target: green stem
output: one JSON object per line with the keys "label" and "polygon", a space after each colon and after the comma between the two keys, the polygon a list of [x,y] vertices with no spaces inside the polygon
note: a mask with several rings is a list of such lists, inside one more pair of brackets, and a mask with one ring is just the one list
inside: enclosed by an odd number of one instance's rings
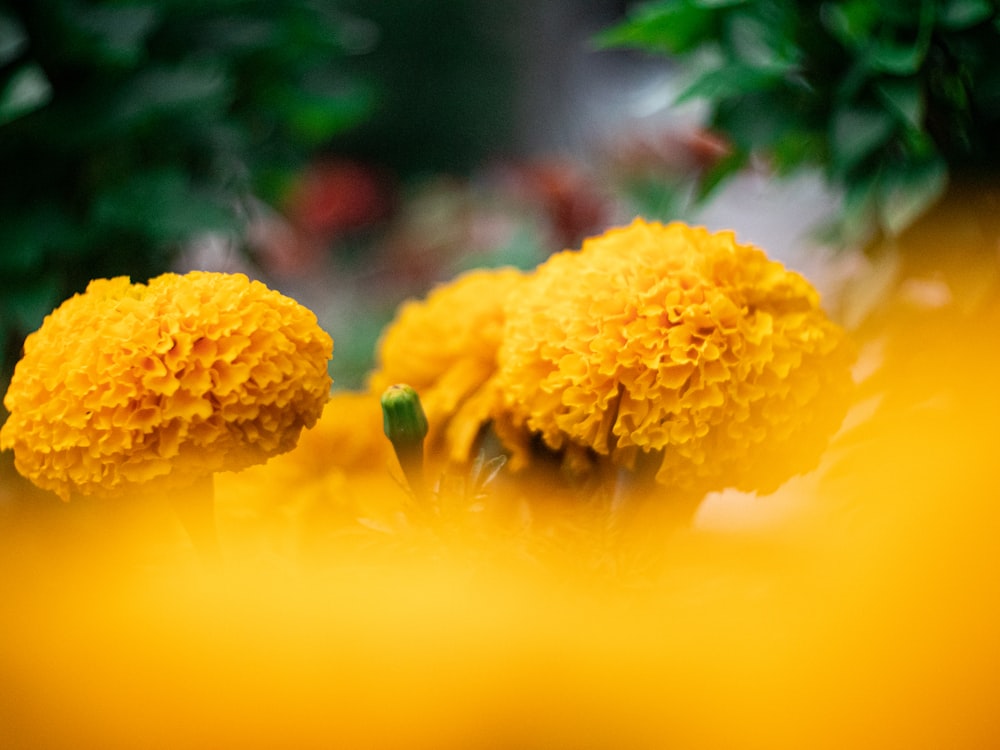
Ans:
{"label": "green stem", "polygon": [[428,495],[424,474],[424,440],[428,431],[428,423],[417,392],[410,386],[403,384],[397,384],[386,389],[381,397],[385,434],[392,444],[402,469],[405,478],[415,498],[419,503],[423,503]]}

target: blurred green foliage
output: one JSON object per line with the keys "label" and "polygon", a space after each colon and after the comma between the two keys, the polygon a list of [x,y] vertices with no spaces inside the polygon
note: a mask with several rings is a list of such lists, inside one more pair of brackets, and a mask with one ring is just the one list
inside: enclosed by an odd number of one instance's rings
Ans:
{"label": "blurred green foliage", "polygon": [[821,167],[830,181],[845,190],[845,204],[837,230],[842,241],[859,241],[875,231],[897,236],[943,195],[950,179],[994,174],[1000,164],[1000,22],[996,0],[810,0],[660,0],[636,6],[625,21],[605,32],[599,40],[604,46],[630,47],[677,57],[696,74],[679,100],[702,98],[710,104],[710,125],[730,140],[732,152],[705,176],[700,186],[703,196],[748,162],[752,154],[765,154],[780,174],[808,165]]}
{"label": "blurred green foliage", "polygon": [[498,3],[493,0],[433,0],[382,2],[374,3],[369,0],[344,0],[344,6],[373,24],[378,31],[378,44],[346,61],[350,71],[377,90],[377,107],[363,128],[339,136],[334,144],[338,149],[383,166],[405,177],[444,172],[462,175],[482,165],[484,159],[504,150],[510,142],[514,105],[511,49],[522,30],[517,28],[520,2]]}
{"label": "blurred green foliage", "polygon": [[0,242],[0,376],[9,375],[23,339],[55,305],[96,277],[128,274],[138,281],[165,271],[181,244],[204,231],[239,232],[250,195],[274,201],[295,169],[332,137],[369,117],[375,101],[371,85],[345,70],[344,59],[372,44],[371,25],[343,12],[336,0],[108,0],[35,0],[0,3]]}

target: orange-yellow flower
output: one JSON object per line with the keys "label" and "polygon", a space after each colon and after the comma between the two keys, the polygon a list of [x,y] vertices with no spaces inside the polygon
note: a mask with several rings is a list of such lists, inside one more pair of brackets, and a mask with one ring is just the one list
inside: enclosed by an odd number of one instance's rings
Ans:
{"label": "orange-yellow flower", "polygon": [[423,300],[412,300],[405,303],[383,335],[379,347],[379,368],[369,379],[370,390],[380,394],[391,385],[404,383],[414,388],[420,396],[430,429],[426,444],[429,453],[459,462],[467,460],[483,425],[489,420],[497,395],[492,380],[497,368],[496,357],[504,325],[503,312],[505,301],[524,279],[524,274],[512,267],[468,272],[449,283],[438,286]]}
{"label": "orange-yellow flower", "polygon": [[394,456],[391,445],[383,433],[381,408],[378,396],[367,392],[337,390],[332,393],[330,399],[315,426],[303,433],[296,449],[283,458],[283,462],[300,466],[303,474],[317,476],[332,468],[355,472],[373,471],[383,473],[393,464]]}
{"label": "orange-yellow flower", "polygon": [[241,469],[293,448],[302,429],[315,423],[329,395],[330,379],[327,368],[333,344],[310,310],[242,274],[194,272],[185,275],[165,274],[145,284],[131,284],[126,277],[97,280],[56,309],[28,339],[3,403],[11,413],[0,434],[0,448],[13,449],[18,470],[40,486],[69,499],[70,494],[117,493],[156,478],[170,486],[182,486],[215,471]]}
{"label": "orange-yellow flower", "polygon": [[628,468],[643,454],[656,462],[656,480],[691,497],[725,487],[768,492],[794,473],[810,468],[844,413],[851,385],[849,366],[853,355],[842,331],[821,311],[817,292],[803,277],[768,259],[759,248],[737,243],[732,232],[715,233],[678,223],[666,225],[638,220],[586,241],[580,251],[558,253],[543,264],[506,306],[506,326],[500,351],[497,383],[513,421],[537,433],[552,450],[582,446]]}
{"label": "orange-yellow flower", "polygon": [[287,453],[237,474],[222,474],[215,480],[216,505],[221,527],[231,549],[240,549],[242,555],[255,550],[283,554],[292,560],[319,559],[338,555],[381,536],[374,528],[392,528],[407,497],[400,483],[401,473],[390,444],[383,433],[382,414],[378,396],[370,393],[334,390],[315,426],[303,431],[296,447]]}

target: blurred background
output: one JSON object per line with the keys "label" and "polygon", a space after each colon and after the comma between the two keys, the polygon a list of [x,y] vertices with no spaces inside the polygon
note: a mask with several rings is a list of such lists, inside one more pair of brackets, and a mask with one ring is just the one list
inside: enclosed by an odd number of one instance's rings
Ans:
{"label": "blurred background", "polygon": [[[97,277],[127,275],[140,282],[167,270],[207,269],[245,272],[311,306],[337,342],[332,372],[338,387],[359,387],[372,363],[373,343],[399,303],[470,267],[507,264],[530,268],[553,251],[578,246],[582,238],[639,214],[660,219],[697,215],[691,198],[696,178],[726,154],[725,142],[703,129],[704,104],[671,105],[679,86],[675,64],[666,56],[598,44],[597,35],[625,19],[633,5],[619,0],[520,1],[500,4],[481,0],[365,3],[358,0],[168,0],[0,2],[0,293],[0,379],[9,377],[25,336],[60,302]],[[831,212],[831,193],[818,178],[783,186],[748,174],[697,209],[703,222],[733,228],[778,256],[807,267],[821,257],[801,249],[816,221]]]}
{"label": "blurred background", "polygon": [[312,307],[337,342],[332,374],[340,388],[362,385],[378,333],[400,302],[469,267],[507,264],[530,268],[550,253],[633,217],[686,220],[729,229],[806,275],[821,289],[827,308],[851,324],[868,304],[840,300],[846,278],[878,277],[888,249],[921,245],[919,220],[949,199],[968,213],[957,221],[981,254],[993,255],[1000,148],[994,135],[1000,123],[1000,27],[995,0],[833,0],[805,5],[784,0],[546,0],[442,0],[367,2],[356,0],[36,0],[0,0],[0,387],[6,384],[25,338],[56,305],[95,278],[129,274],[136,283],[168,270],[242,270]]}

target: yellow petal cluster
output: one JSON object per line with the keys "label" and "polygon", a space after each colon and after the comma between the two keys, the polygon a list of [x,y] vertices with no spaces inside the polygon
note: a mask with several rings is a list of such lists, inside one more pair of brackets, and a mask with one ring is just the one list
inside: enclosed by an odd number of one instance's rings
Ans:
{"label": "yellow petal cluster", "polygon": [[768,259],[759,248],[737,243],[732,232],[714,233],[680,223],[665,225],[639,220],[585,241],[581,250],[557,253],[537,269],[507,306],[497,381],[507,412],[556,450],[582,446],[630,469],[642,455],[655,461],[656,481],[693,496],[725,487],[768,492],[794,473],[811,468],[845,411],[851,386],[849,368],[853,355],[842,331],[821,311],[817,292],[803,277]]}
{"label": "yellow petal cluster", "polygon": [[410,300],[402,305],[395,319],[386,329],[380,341],[378,354],[379,366],[369,379],[369,388],[377,393],[396,383],[407,383],[419,393],[430,427],[426,443],[430,453],[458,462],[467,460],[481,428],[490,418],[497,394],[492,382],[497,368],[496,357],[504,326],[504,302],[524,279],[524,274],[516,269],[506,268],[471,270],[447,284],[438,285],[424,300]]}
{"label": "yellow petal cluster", "polygon": [[115,493],[157,478],[177,487],[213,471],[241,469],[293,448],[303,427],[313,426],[328,398],[331,382],[327,367],[334,345],[310,310],[242,274],[192,272],[184,275],[164,274],[144,284],[131,284],[127,277],[96,280],[47,316],[40,329],[29,336],[4,400],[10,415],[0,434],[0,448],[13,449],[18,470],[40,486],[69,499],[71,494]]}

